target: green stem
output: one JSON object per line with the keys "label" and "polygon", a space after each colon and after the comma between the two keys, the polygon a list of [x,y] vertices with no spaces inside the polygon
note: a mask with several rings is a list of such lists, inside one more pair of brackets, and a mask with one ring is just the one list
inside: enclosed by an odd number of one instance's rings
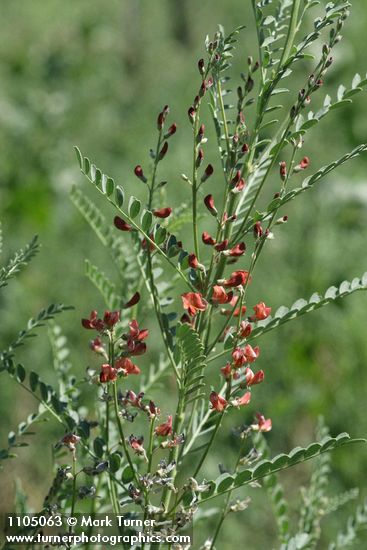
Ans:
{"label": "green stem", "polygon": [[283,63],[287,60],[291,49],[293,45],[295,36],[297,31],[297,27],[298,15],[300,4],[300,0],[293,0],[291,15],[288,27],[288,31],[286,39],[281,58],[279,62],[279,67],[282,67]]}
{"label": "green stem", "polygon": [[122,424],[119,413],[118,405],[117,384],[115,383],[113,384],[114,390],[114,407],[116,420],[120,437],[120,441],[122,445],[125,455],[133,474],[134,479],[138,486],[140,485],[135,469],[128,450],[123,430]]}
{"label": "green stem", "polygon": [[[72,499],[70,512],[70,516],[73,517],[74,515],[76,499],[76,479],[77,475],[76,468],[76,455],[74,450],[73,452],[73,457],[72,470],[73,480],[72,495]],[[73,531],[73,527],[71,525],[69,528],[70,535]]]}

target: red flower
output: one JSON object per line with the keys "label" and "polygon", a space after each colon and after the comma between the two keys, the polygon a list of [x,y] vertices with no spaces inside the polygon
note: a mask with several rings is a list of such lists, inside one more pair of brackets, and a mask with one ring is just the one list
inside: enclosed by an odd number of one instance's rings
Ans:
{"label": "red flower", "polygon": [[102,353],[103,355],[104,349],[103,343],[101,339],[102,338],[97,337],[95,339],[91,340],[90,345],[90,349],[95,352],[98,353]]}
{"label": "red flower", "polygon": [[134,320],[129,323],[130,335],[134,340],[138,340],[141,341],[145,340],[148,336],[150,332],[146,329],[139,329],[139,326],[136,320]]}
{"label": "red flower", "polygon": [[209,398],[212,406],[212,409],[218,411],[218,412],[222,412],[224,411],[228,404],[227,400],[214,391],[212,391]]}
{"label": "red flower", "polygon": [[213,292],[211,297],[211,301],[216,304],[223,304],[227,303],[231,300],[233,296],[233,292],[229,292],[227,295],[227,293],[223,286],[215,285],[213,287]]}
{"label": "red flower", "polygon": [[106,312],[105,310],[103,321],[106,326],[106,327],[111,328],[119,321],[120,317],[120,312],[118,311],[112,311],[107,310]]}
{"label": "red flower", "polygon": [[241,256],[245,253],[246,247],[245,243],[243,242],[242,242],[238,244],[231,249],[224,252],[225,255],[228,256],[233,257],[237,257]]}
{"label": "red flower", "polygon": [[221,252],[225,250],[228,244],[228,239],[226,239],[221,242],[221,243],[216,244],[214,247],[216,251]]}
{"label": "red flower", "polygon": [[142,399],[144,396],[144,392],[141,392],[137,394],[136,395],[134,391],[130,390],[129,389],[126,393],[125,397],[123,398],[123,402],[125,406],[128,405],[141,409],[142,407]]}
{"label": "red flower", "polygon": [[121,217],[117,216],[115,216],[114,220],[114,224],[117,229],[127,232],[132,230],[132,226],[124,221]]}
{"label": "red flower", "polygon": [[247,271],[234,271],[228,279],[224,280],[222,284],[227,287],[233,287],[242,286],[246,284],[247,280],[251,283],[251,276],[249,276],[249,272]]}
{"label": "red flower", "polygon": [[234,365],[235,368],[238,368],[244,365],[247,360],[246,359],[244,352],[244,350],[238,347],[233,350],[232,354],[232,358]]}
{"label": "red flower", "polygon": [[253,307],[253,309],[255,313],[251,318],[253,320],[263,320],[267,318],[270,315],[271,311],[271,307],[267,307],[264,302],[260,302]]}
{"label": "red flower", "polygon": [[[82,326],[86,329],[90,330],[97,329],[95,330],[100,330],[100,325],[98,329],[97,326],[100,321],[103,325],[102,321],[97,319],[97,312],[98,311],[94,310],[90,313],[89,319],[84,318],[81,320]],[[102,329],[103,331],[103,326]]]}
{"label": "red flower", "polygon": [[224,368],[223,366],[221,369],[221,372],[225,380],[229,380],[231,378],[232,374],[232,368],[230,363],[228,361]]}
{"label": "red flower", "polygon": [[250,344],[247,344],[244,349],[244,353],[247,361],[251,363],[253,362],[259,357],[260,353],[260,349],[257,345],[254,349]]}
{"label": "red flower", "polygon": [[83,327],[90,330],[93,329],[102,332],[106,329],[110,329],[119,321],[120,315],[120,311],[109,312],[111,311],[105,311],[103,320],[98,318],[97,317],[97,311],[93,310],[90,315],[89,319],[82,319],[81,322]]}
{"label": "red flower", "polygon": [[75,447],[78,442],[79,442],[81,438],[78,436],[72,433],[68,433],[70,434],[67,434],[62,438],[61,443],[69,448],[70,451],[75,451]]}
{"label": "red flower", "polygon": [[248,362],[252,363],[257,359],[260,353],[259,347],[252,348],[252,346],[248,344],[243,348],[236,347],[232,353],[232,357],[235,367],[238,368],[242,366]]}
{"label": "red flower", "polygon": [[191,268],[196,269],[200,266],[199,265],[196,255],[194,253],[190,253],[188,257],[188,263]]}
{"label": "red flower", "polygon": [[236,398],[233,400],[231,402],[232,405],[237,407],[244,406],[248,405],[251,399],[251,392],[246,392],[242,397]]}
{"label": "red flower", "polygon": [[139,165],[137,165],[134,170],[135,175],[142,181],[145,183],[147,182],[147,179],[144,174],[142,167]]}
{"label": "red flower", "polygon": [[258,221],[254,224],[253,233],[255,238],[258,238],[262,236],[263,232],[263,230],[260,221]]}
{"label": "red flower", "polygon": [[252,326],[250,322],[246,321],[242,321],[240,326],[239,335],[242,338],[246,338],[251,334],[252,330]]}
{"label": "red flower", "polygon": [[204,244],[209,245],[214,245],[216,244],[216,240],[212,237],[210,235],[208,232],[203,232],[202,235],[202,240]]}
{"label": "red flower", "polygon": [[138,321],[134,320],[129,323],[129,333],[124,335],[124,339],[127,341],[127,347],[129,354],[133,356],[140,355],[144,354],[146,350],[146,345],[143,341],[148,337],[149,331],[145,329],[140,330],[137,322]]}
{"label": "red flower", "polygon": [[210,194],[204,198],[204,203],[206,207],[213,216],[216,216],[217,214],[218,213],[216,208],[215,208],[213,196]]}
{"label": "red flower", "polygon": [[256,385],[260,383],[264,380],[265,376],[263,371],[261,370],[254,374],[252,370],[248,366],[245,370],[245,378],[246,384],[248,387],[254,385]]}
{"label": "red flower", "polygon": [[108,364],[103,364],[101,367],[100,378],[100,382],[103,383],[112,382],[116,380],[117,378],[117,369],[114,368]]}
{"label": "red flower", "polygon": [[135,305],[140,301],[140,293],[138,292],[136,292],[132,297],[123,307],[123,309],[127,309],[134,306]]}
{"label": "red flower", "polygon": [[181,295],[184,309],[187,309],[190,316],[195,316],[198,311],[205,311],[207,307],[207,303],[205,299],[203,299],[201,293],[189,292]]}
{"label": "red flower", "polygon": [[287,168],[286,163],[287,162],[283,161],[279,163],[280,169],[280,177],[283,182],[286,179],[287,175]]}
{"label": "red flower", "polygon": [[173,416],[169,415],[166,422],[161,424],[155,428],[155,434],[159,436],[167,436],[172,434],[172,417]]}
{"label": "red flower", "polygon": [[268,432],[272,429],[272,423],[271,419],[265,419],[265,417],[259,413],[256,413],[256,417],[259,423],[252,425],[251,424],[251,428],[255,431]]}
{"label": "red flower", "polygon": [[308,168],[310,164],[310,161],[308,157],[306,155],[300,162],[296,167],[295,165],[294,171],[297,172],[304,170]]}
{"label": "red flower", "polygon": [[138,375],[141,371],[138,366],[133,363],[129,358],[125,357],[124,358],[120,358],[116,361],[115,366],[117,370],[121,370],[124,376],[126,376],[130,374]]}
{"label": "red flower", "polygon": [[153,211],[154,216],[160,218],[166,218],[170,216],[172,212],[172,208],[168,207],[164,207],[166,208],[163,208]]}
{"label": "red flower", "polygon": [[241,178],[235,187],[232,191],[234,193],[240,193],[245,187],[246,183],[244,179],[242,178]]}
{"label": "red flower", "polygon": [[221,368],[221,373],[223,377],[227,380],[228,380],[232,377],[235,381],[236,380],[238,379],[240,375],[235,371],[232,368],[231,364],[228,361],[225,366]]}
{"label": "red flower", "polygon": [[143,455],[146,459],[146,455],[145,451],[143,447],[143,443],[144,439],[143,436],[137,437],[133,435],[130,435],[129,440],[129,444],[136,454],[141,455]]}
{"label": "red flower", "polygon": [[146,408],[146,412],[147,412],[149,417],[152,418],[154,418],[160,414],[160,410],[151,399],[149,402],[148,408],[147,406]]}

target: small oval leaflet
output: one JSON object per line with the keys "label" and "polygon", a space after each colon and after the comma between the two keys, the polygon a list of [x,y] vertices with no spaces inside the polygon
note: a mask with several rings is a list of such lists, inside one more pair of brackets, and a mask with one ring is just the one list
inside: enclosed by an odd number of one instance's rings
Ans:
{"label": "small oval leaflet", "polygon": [[132,196],[130,199],[129,204],[129,215],[131,218],[135,218],[139,213],[141,208],[141,203],[136,197]]}

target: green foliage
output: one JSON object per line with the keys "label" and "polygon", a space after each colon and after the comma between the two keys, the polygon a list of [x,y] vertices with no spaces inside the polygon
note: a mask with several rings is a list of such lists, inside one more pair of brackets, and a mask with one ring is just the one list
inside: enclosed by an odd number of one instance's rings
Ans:
{"label": "green foliage", "polygon": [[[266,489],[270,500],[272,504],[275,517],[277,523],[278,535],[280,542],[287,542],[289,538],[290,521],[288,511],[288,504],[285,498],[283,487],[275,473],[267,475],[263,480],[263,485]],[[269,460],[270,452],[265,438],[261,432],[259,432],[254,434],[253,439],[254,446],[256,450],[260,455],[261,459]],[[326,457],[327,460],[330,454],[326,453],[321,457]]]}
{"label": "green foliage", "polygon": [[262,460],[252,468],[243,470],[233,475],[225,473],[215,480],[208,482],[208,487],[206,491],[199,494],[199,503],[205,502],[214,498],[218,497],[227,492],[259,480],[267,476],[291,467],[297,464],[318,456],[345,445],[362,442],[366,441],[362,439],[351,439],[347,433],[342,433],[334,438],[328,437],[319,443],[312,443],[306,448],[296,447],[288,454],[281,454],[275,457],[271,460]]}
{"label": "green foliage", "polygon": [[355,543],[358,539],[361,532],[366,530],[367,522],[367,502],[363,502],[365,503],[356,509],[355,515],[349,518],[345,531],[337,534],[336,541],[329,545],[328,550],[340,550],[348,548],[353,548]]}
{"label": "green foliage", "polygon": [[15,253],[6,266],[0,269],[0,288],[6,286],[9,280],[22,270],[23,268],[27,266],[31,259],[35,256],[39,249],[38,237],[36,235],[29,244],[24,248]]}
{"label": "green foliage", "polygon": [[203,345],[197,332],[189,325],[185,323],[183,324],[179,323],[177,326],[175,356],[176,363],[180,365],[179,370],[179,377],[180,389],[183,393],[183,401],[185,405],[191,402],[198,400],[203,394],[201,390],[205,385],[203,381],[204,379],[204,370],[206,366],[205,360],[204,349]]}

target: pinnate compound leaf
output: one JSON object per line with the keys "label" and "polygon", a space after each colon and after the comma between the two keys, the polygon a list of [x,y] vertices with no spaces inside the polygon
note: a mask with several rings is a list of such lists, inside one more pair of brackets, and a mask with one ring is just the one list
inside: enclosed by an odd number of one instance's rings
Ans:
{"label": "pinnate compound leaf", "polygon": [[219,496],[229,491],[242,486],[259,480],[265,477],[305,461],[313,457],[335,449],[342,446],[367,441],[363,439],[351,439],[347,433],[340,433],[336,438],[329,437],[325,438],[315,447],[316,443],[312,443],[306,448],[297,447],[288,454],[282,454],[275,457],[271,460],[263,460],[253,467],[231,475],[226,473],[222,475],[214,481],[215,485],[215,490],[210,494],[203,492],[199,494],[198,498],[200,503]]}

